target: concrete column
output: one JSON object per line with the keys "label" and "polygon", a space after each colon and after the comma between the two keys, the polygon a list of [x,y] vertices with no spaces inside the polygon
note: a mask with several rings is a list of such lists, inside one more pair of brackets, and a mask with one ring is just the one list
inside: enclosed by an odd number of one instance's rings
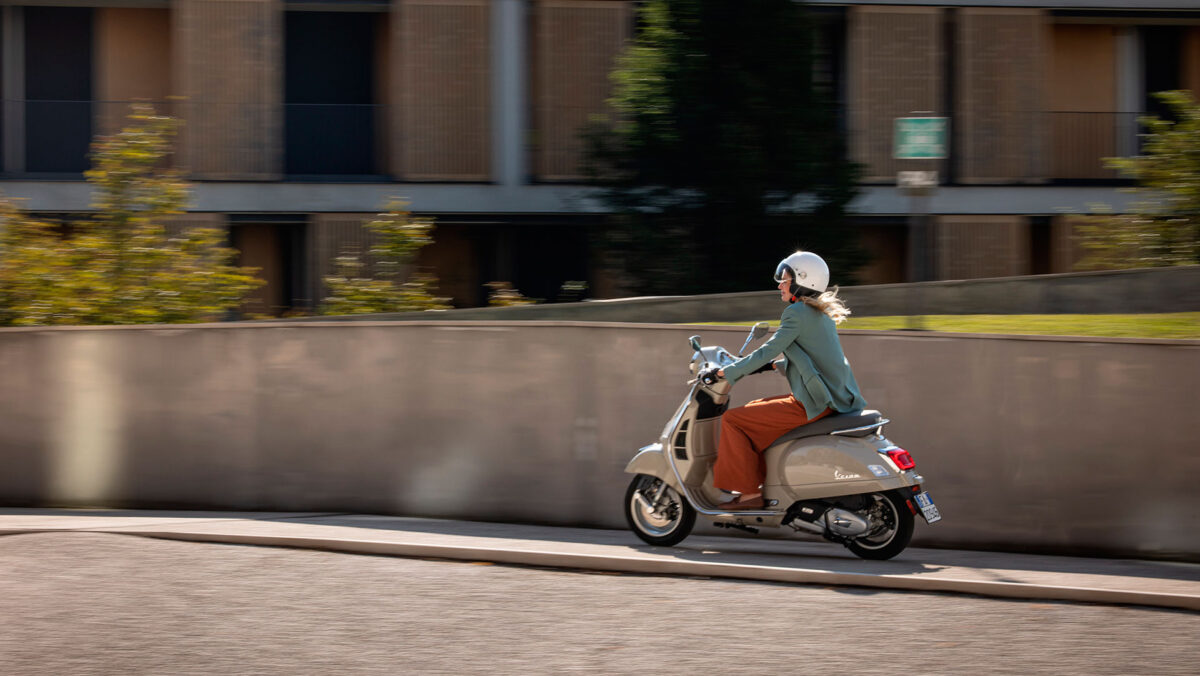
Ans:
{"label": "concrete column", "polygon": [[1116,76],[1118,117],[1116,147],[1118,156],[1131,156],[1137,154],[1137,113],[1143,112],[1144,83],[1141,36],[1139,29],[1135,26],[1120,27],[1117,37],[1117,71]]}
{"label": "concrete column", "polygon": [[491,19],[491,48],[493,68],[491,72],[492,103],[491,112],[492,175],[495,183],[507,186],[523,185],[529,173],[525,139],[527,126],[526,113],[528,107],[527,62],[527,0],[493,0]]}
{"label": "concrete column", "polygon": [[3,120],[3,172],[11,174],[23,173],[25,169],[25,156],[24,119],[25,115],[24,56],[24,27],[22,6],[3,6],[1,17],[3,24],[3,41],[0,56],[3,66],[2,76],[3,85],[2,89],[5,108]]}

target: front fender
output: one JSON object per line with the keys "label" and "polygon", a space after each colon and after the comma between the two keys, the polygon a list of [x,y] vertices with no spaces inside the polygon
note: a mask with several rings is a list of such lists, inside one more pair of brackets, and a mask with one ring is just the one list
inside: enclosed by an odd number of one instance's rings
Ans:
{"label": "front fender", "polygon": [[663,479],[667,479],[670,473],[661,443],[656,443],[644,447],[630,460],[624,471],[633,474],[645,474]]}

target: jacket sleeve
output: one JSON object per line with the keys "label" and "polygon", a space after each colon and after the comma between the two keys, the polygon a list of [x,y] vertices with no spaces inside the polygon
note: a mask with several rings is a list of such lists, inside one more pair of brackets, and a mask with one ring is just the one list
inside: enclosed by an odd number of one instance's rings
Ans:
{"label": "jacket sleeve", "polygon": [[786,347],[796,340],[801,335],[803,328],[803,321],[801,313],[789,306],[782,315],[780,327],[769,340],[753,352],[724,368],[725,377],[731,384],[760,368],[782,353]]}

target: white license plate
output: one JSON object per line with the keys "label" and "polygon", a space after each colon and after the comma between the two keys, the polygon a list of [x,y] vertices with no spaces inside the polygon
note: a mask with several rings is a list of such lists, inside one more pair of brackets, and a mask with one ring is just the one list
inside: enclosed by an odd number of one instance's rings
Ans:
{"label": "white license plate", "polygon": [[939,510],[933,502],[928,492],[924,491],[913,496],[926,522],[930,524],[940,520],[941,516]]}

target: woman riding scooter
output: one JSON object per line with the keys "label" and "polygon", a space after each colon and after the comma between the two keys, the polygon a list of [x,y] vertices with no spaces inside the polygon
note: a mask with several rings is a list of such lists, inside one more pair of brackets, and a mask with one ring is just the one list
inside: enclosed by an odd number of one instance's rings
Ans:
{"label": "woman riding scooter", "polygon": [[762,509],[764,505],[761,488],[765,473],[762,452],[775,440],[790,430],[836,412],[843,413],[862,411],[866,405],[839,341],[835,326],[851,313],[838,297],[836,289],[828,292],[829,268],[822,258],[810,252],[798,251],[782,260],[777,267],[775,277],[783,301],[789,303],[782,315],[780,327],[768,341],[755,351],[716,372],[732,384],[746,375],[770,368],[775,357],[781,354],[785,357],[773,366],[785,373],[791,390],[790,394],[756,400],[725,412],[722,418],[717,457],[713,472],[714,486],[738,496],[718,507],[724,510]]}

